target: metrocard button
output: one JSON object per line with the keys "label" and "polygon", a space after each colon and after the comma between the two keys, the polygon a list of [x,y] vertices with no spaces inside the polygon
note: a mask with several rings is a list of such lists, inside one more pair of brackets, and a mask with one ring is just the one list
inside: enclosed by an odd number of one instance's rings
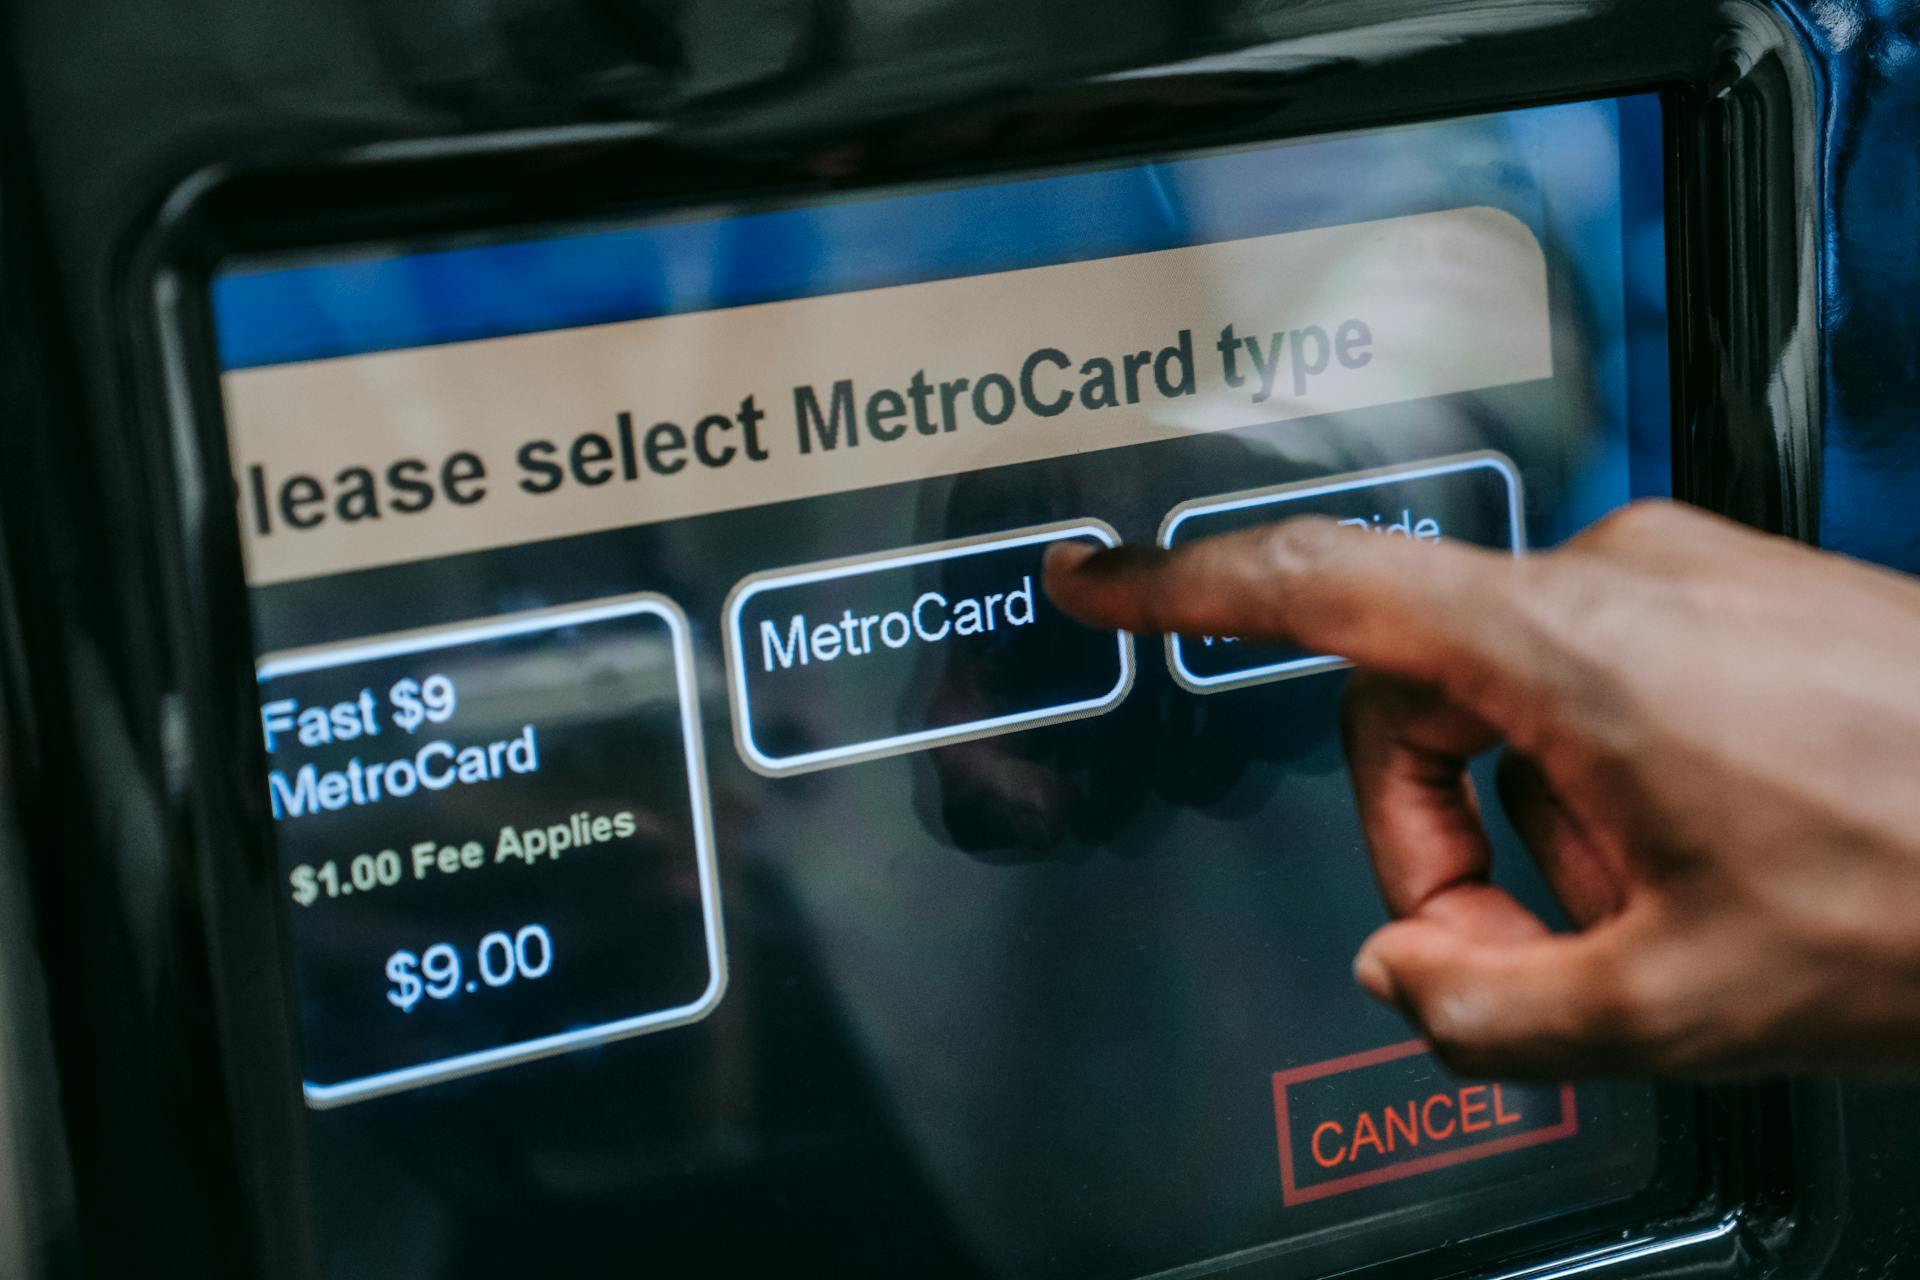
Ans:
{"label": "metrocard button", "polygon": [[[1489,451],[1195,500],[1175,508],[1163,522],[1159,542],[1165,548],[1294,516],[1318,515],[1379,535],[1429,543],[1450,539],[1524,554],[1524,524],[1521,482],[1515,465],[1503,455]],[[1291,647],[1252,643],[1234,636],[1167,636],[1167,662],[1176,681],[1192,692],[1209,693],[1345,667],[1344,660]]]}
{"label": "metrocard button", "polygon": [[1041,567],[1047,548],[1060,541],[1086,540],[1114,547],[1119,536],[1104,522],[1087,519],[754,574],[737,584],[726,605],[724,628],[736,743],[745,762],[759,773],[781,776],[940,746],[1104,713],[1125,699],[1135,674],[1131,636],[1084,627],[1055,608],[1041,587]]}
{"label": "metrocard button", "polygon": [[1272,1078],[1278,1131],[1283,1204],[1293,1206],[1572,1137],[1578,1133],[1577,1097],[1571,1083],[1545,1086],[1465,1080],[1446,1072],[1425,1044],[1417,1040],[1273,1074]]}

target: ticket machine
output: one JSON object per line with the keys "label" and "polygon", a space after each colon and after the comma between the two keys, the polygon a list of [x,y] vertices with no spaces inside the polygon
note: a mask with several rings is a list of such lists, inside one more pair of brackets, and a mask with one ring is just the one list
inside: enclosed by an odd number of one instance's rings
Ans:
{"label": "ticket machine", "polygon": [[[1817,541],[1835,272],[1836,22],[1766,5],[1373,4],[364,6],[337,0],[299,15],[17,4],[8,36],[6,215],[9,810],[6,995],[23,1275],[707,1275],[1605,1277],[1897,1274],[1914,1130],[1908,1087],[1461,1078],[1351,982],[1352,951],[1383,919],[1338,751],[1342,658],[1221,635],[1129,636],[1080,626],[1046,597],[1040,566],[1058,543],[1168,545],[1306,513],[1391,537],[1529,555],[1641,496],[1674,496]],[[1496,816],[1500,880],[1551,919],[1553,900]]]}

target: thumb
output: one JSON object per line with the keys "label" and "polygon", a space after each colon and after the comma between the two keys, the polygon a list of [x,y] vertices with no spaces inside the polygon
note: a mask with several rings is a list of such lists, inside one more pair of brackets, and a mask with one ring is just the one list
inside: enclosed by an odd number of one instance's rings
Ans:
{"label": "thumb", "polygon": [[1373,996],[1398,1007],[1450,1068],[1466,1075],[1529,1079],[1558,1079],[1650,1069],[1655,1047],[1635,1037],[1621,956],[1622,928],[1611,922],[1572,936],[1543,934],[1528,939],[1492,938],[1425,917],[1391,922],[1368,939],[1355,959],[1355,977]]}

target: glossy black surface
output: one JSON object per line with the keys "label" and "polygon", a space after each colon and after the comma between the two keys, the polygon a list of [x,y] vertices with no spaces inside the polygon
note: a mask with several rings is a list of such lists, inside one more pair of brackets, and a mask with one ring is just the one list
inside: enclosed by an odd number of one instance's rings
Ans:
{"label": "glossy black surface", "polygon": [[[1587,1208],[1622,1226],[1690,1203],[1679,1173],[1650,1188],[1660,1137],[1645,1088],[1585,1084],[1552,1120],[1489,1106],[1486,1086],[1430,1112],[1432,1141],[1484,1140],[1498,1111],[1512,1151],[1456,1145],[1424,1173],[1370,1151],[1357,1115],[1401,1100],[1302,1083],[1298,1111],[1355,1134],[1349,1154],[1296,1162],[1297,1178],[1329,1162],[1363,1181],[1287,1188],[1277,1173],[1275,1076],[1406,1041],[1404,1024],[1352,987],[1351,947],[1383,919],[1334,744],[1337,677],[1200,699],[1176,691],[1153,645],[1123,668],[1116,640],[1063,621],[1034,590],[1041,539],[1083,530],[1145,541],[1183,499],[1494,445],[1514,487],[1491,474],[1494,519],[1531,515],[1529,539],[1548,543],[1671,470],[1668,397],[1652,395],[1647,433],[1629,433],[1625,398],[1637,381],[1665,384],[1664,205],[1627,202],[1628,177],[1664,173],[1657,106],[1646,95],[1189,158],[685,222],[446,254],[420,244],[394,257],[220,274],[213,305],[225,351],[315,338],[341,356],[363,335],[387,344],[374,365],[479,356],[500,388],[458,415],[457,431],[485,468],[494,525],[557,499],[517,488],[491,430],[600,419],[604,403],[563,408],[543,355],[513,370],[514,351],[628,333],[609,304],[606,327],[397,354],[394,316],[506,329],[581,300],[577,256],[648,240],[657,250],[592,278],[736,280],[734,302],[893,268],[907,279],[1005,255],[1033,272],[971,281],[1032,300],[977,318],[953,301],[968,279],[780,303],[772,352],[824,328],[838,339],[776,377],[725,341],[661,360],[674,319],[645,322],[619,360],[640,425],[680,413],[682,368],[712,367],[762,393],[766,466],[830,476],[852,457],[889,464],[896,482],[676,520],[663,476],[598,532],[253,589],[255,644],[269,650],[646,588],[678,602],[713,694],[745,654],[736,696],[703,701],[730,975],[726,999],[696,1026],[311,1116],[307,1129],[323,1275],[354,1276],[405,1257],[416,1272],[472,1278],[536,1268],[559,1224],[581,1272],[617,1272],[640,1238],[655,1258],[753,1274],[795,1256],[836,1274],[1135,1275],[1231,1254],[1285,1275],[1332,1271]],[[941,300],[924,349],[929,373],[1002,367],[1043,339],[1081,347],[1077,298],[1034,288],[1050,271],[1135,273],[1164,258],[1111,257],[1130,234],[1213,237],[1179,253],[1193,273],[1258,232],[1438,207],[1505,206],[1507,215],[1441,215],[1519,249],[1517,273],[1561,263],[1547,323],[1560,375],[1545,383],[1267,423],[1313,361],[1281,387],[1215,347],[1216,318],[1273,316],[1220,281],[1138,394],[1210,396],[1217,413],[1251,409],[1246,429],[1121,445],[1107,407],[1091,411],[1099,448],[1063,446],[1068,416],[902,430],[797,446],[779,384],[848,366],[870,327],[801,318],[811,307]],[[603,880],[591,917],[568,910],[537,881],[599,864],[598,855],[541,871],[493,921],[550,923],[560,968],[538,984],[398,1012],[370,985],[387,951],[460,936],[427,885],[291,910],[308,1080],[335,1082],[336,1028],[375,1053],[402,1025],[475,1036],[520,993],[528,1014],[568,1004],[596,934],[622,931],[619,885]],[[1009,602],[1002,629],[894,648],[847,621],[803,664],[786,618],[878,617],[929,592]],[[364,451],[423,447],[453,378],[386,380],[380,400],[317,423],[359,423]],[[275,440],[244,422],[244,388],[368,367],[350,358],[225,378],[237,470],[287,473]],[[1326,298],[1301,268],[1269,260],[1318,315],[1369,315],[1367,369],[1435,356],[1370,302]],[[478,792],[385,819],[377,802],[341,853],[400,823],[448,834],[474,819]],[[1459,308],[1501,277],[1424,273],[1384,248],[1394,297],[1413,279]],[[1088,702],[1110,714],[985,738],[994,719]],[[324,852],[279,792],[282,875]],[[539,803],[540,779],[488,784],[494,825]],[[250,542],[256,584],[277,555],[326,524]],[[923,755],[897,739],[933,723],[961,732],[965,744]],[[1157,341],[1167,317],[1141,289],[1124,309]],[[1058,456],[1022,462],[1008,452],[1038,429]],[[1401,495],[1457,538],[1460,510]],[[552,395],[496,413],[491,402],[529,384]],[[729,466],[727,497],[772,496]],[[1508,843],[1516,892],[1546,906]],[[271,397],[288,411],[326,398],[297,388]],[[1101,260],[1063,269],[1038,264],[1097,247]],[[398,668],[371,679],[368,722]],[[1535,218],[1543,253],[1507,235]],[[1652,338],[1629,360],[1614,326]],[[527,705],[544,744],[565,727]],[[329,300],[320,323],[302,324],[314,290]],[[1629,325],[1624,299],[1661,301]],[[484,263],[519,263],[508,289]],[[420,550],[386,532],[375,552]],[[1385,1076],[1433,1093],[1435,1077]]]}
{"label": "glossy black surface", "polygon": [[[194,261],[207,228],[257,247],[451,227],[487,227],[702,196],[986,171],[1013,163],[1291,133],[1632,88],[1667,87],[1676,110],[1678,487],[1689,496],[1757,523],[1908,568],[1920,567],[1912,344],[1914,249],[1912,56],[1919,19],[1895,3],[1789,6],[1340,0],[1336,2],[900,5],[559,3],[260,6],[16,0],[6,14],[0,108],[0,293],[5,303],[4,620],[21,641],[7,668],[8,800],[22,836],[4,883],[30,883],[39,967],[9,959],[9,985],[49,997],[0,1005],[5,1042],[31,1057],[51,1032],[59,1071],[0,1076],[1,1114],[28,1117],[43,1157],[23,1166],[37,1230],[18,1236],[42,1273],[252,1275],[305,1251],[296,1116],[286,1105],[289,1052],[266,1035],[283,1015],[259,832],[252,688],[223,451],[175,409],[197,364],[162,347],[155,311],[181,302],[160,263]],[[1897,1274],[1914,1239],[1915,1089],[1801,1083],[1701,1096],[1712,1174],[1670,1249],[1627,1245],[1615,1274]],[[192,175],[193,214],[162,241],[151,230]],[[1458,1263],[1426,1258],[1404,1272],[1430,1276]]]}

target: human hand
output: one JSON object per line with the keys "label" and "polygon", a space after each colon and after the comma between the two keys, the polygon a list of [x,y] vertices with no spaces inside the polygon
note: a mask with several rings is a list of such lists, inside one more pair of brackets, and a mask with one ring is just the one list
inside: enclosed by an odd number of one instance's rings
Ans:
{"label": "human hand", "polygon": [[[1427,544],[1300,519],[1176,549],[1056,547],[1047,563],[1047,588],[1061,608],[1100,627],[1292,643],[1354,662],[1342,724],[1356,799],[1391,922],[1366,941],[1354,963],[1360,985],[1403,1011],[1454,1069],[1476,1074],[1547,1077],[1643,1070],[1722,1076],[1807,1067],[1850,1070],[1920,1067],[1920,583],[1671,504],[1639,503],[1555,549],[1523,560],[1454,543]],[[1498,786],[1507,813],[1575,927],[1556,935],[1489,878],[1491,854],[1467,763],[1504,743]]]}

